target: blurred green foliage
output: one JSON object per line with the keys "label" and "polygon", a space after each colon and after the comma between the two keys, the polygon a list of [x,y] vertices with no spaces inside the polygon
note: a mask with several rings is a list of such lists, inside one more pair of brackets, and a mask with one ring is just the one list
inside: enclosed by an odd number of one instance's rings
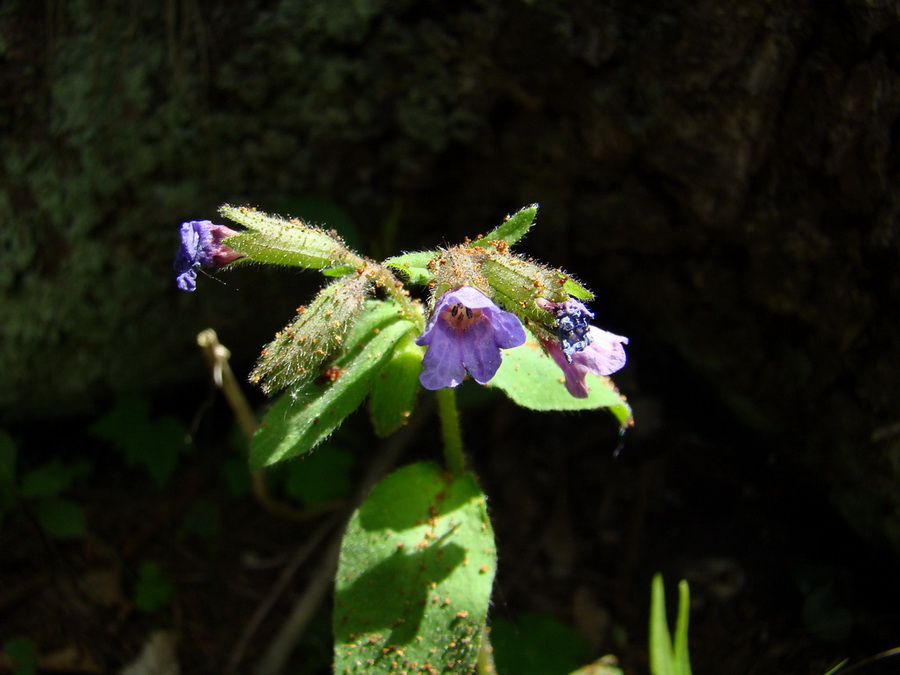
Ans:
{"label": "blurred green foliage", "polygon": [[578,668],[590,658],[590,652],[587,642],[578,632],[549,615],[541,613],[525,613],[515,621],[499,617],[492,620],[490,636],[498,675],[567,675]]}
{"label": "blurred green foliage", "polygon": [[138,577],[135,583],[133,594],[133,599],[136,607],[144,612],[152,613],[168,605],[175,591],[175,586],[163,569],[156,561],[143,561],[140,566],[138,572]]}
{"label": "blurred green foliage", "polygon": [[192,446],[186,442],[187,431],[181,422],[169,415],[156,419],[152,417],[150,403],[145,399],[134,396],[127,396],[119,399],[108,413],[92,425],[91,430],[94,435],[109,442],[122,453],[129,464],[139,466],[148,473],[158,487],[162,488],[167,484],[177,466],[180,456]]}

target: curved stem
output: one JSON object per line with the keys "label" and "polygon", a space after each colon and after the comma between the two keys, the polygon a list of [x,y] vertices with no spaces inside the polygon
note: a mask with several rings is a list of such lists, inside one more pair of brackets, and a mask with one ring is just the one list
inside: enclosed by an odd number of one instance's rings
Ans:
{"label": "curved stem", "polygon": [[456,402],[455,390],[451,388],[444,388],[436,391],[443,439],[445,461],[450,471],[457,476],[462,475],[465,471],[465,460],[463,452],[459,415]]}

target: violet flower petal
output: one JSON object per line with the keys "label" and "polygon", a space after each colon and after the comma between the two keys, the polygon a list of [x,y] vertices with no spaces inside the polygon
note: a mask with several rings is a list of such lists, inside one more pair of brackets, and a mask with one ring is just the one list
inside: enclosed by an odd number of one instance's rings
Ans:
{"label": "violet flower petal", "polygon": [[222,225],[213,224],[210,220],[190,221],[182,223],[180,230],[180,245],[174,264],[176,272],[176,284],[181,290],[192,291],[196,289],[197,268],[204,267],[218,268],[242,256],[221,242],[227,237],[238,233],[234,230]]}
{"label": "violet flower petal", "polygon": [[473,287],[465,286],[446,292],[439,300],[425,330],[416,340],[416,344],[428,346],[423,361],[423,370],[420,376],[421,385],[430,390],[459,386],[467,372],[480,384],[486,384],[496,373],[503,359],[499,349],[517,347],[525,342],[525,332],[516,316],[497,307],[489,298]]}
{"label": "violet flower petal", "polygon": [[628,343],[628,338],[591,326],[590,331],[591,343],[581,351],[574,353],[569,361],[558,343],[552,342],[545,343],[548,352],[564,373],[566,388],[574,398],[587,398],[589,391],[585,379],[588,373],[603,376],[609,375],[621,369],[626,364],[626,355],[623,345]]}

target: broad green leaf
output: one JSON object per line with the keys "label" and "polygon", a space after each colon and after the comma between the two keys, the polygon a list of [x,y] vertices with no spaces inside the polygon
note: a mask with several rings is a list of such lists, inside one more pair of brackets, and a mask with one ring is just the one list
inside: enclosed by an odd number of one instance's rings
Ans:
{"label": "broad green leaf", "polygon": [[395,343],[408,331],[415,328],[415,324],[404,318],[398,306],[391,301],[370,301],[344,342],[344,351],[331,363],[329,378],[314,380],[282,396],[267,413],[251,443],[251,467],[258,468],[307,452],[330,435],[339,424],[360,405],[371,388],[373,379],[390,357]]}
{"label": "broad green leaf", "polygon": [[550,356],[546,354],[536,339],[526,330],[527,340],[522,346],[509,350],[504,350],[500,369],[488,385],[503,390],[514,402],[529,409],[542,411],[583,410],[606,408],[615,415],[622,427],[630,425],[632,420],[631,410],[624,398],[617,391],[609,378],[588,374],[586,379],[589,389],[588,398],[575,398],[565,389],[563,372]]}
{"label": "broad green leaf", "polygon": [[505,241],[507,245],[512,245],[524,236],[534,223],[538,208],[537,203],[523,208],[513,215],[508,217],[505,222],[481,238],[471,242],[470,246],[487,246],[498,241]]}
{"label": "broad green leaf", "polygon": [[297,266],[310,269],[330,268],[349,261],[355,257],[336,235],[308,225],[297,219],[288,220],[266,214],[252,208],[223,205],[220,209],[220,213],[232,220],[247,227],[248,231],[225,239],[229,247],[244,254],[253,261],[278,265]]}
{"label": "broad green leaf", "polygon": [[503,618],[491,619],[491,641],[494,651],[494,658],[499,675],[567,675],[590,657],[591,650],[585,639],[573,628],[562,623],[549,614],[533,612],[524,615],[514,622]]}
{"label": "broad green leaf", "polygon": [[653,577],[651,591],[651,604],[649,634],[649,645],[650,667],[652,675],[675,675],[671,636],[669,631],[665,605],[664,586],[661,574],[657,574]]}
{"label": "broad green leaf", "polygon": [[423,251],[421,252],[414,252],[392,257],[384,261],[384,265],[398,271],[407,278],[410,283],[417,284],[427,284],[435,278],[427,266],[432,259],[439,255],[439,251]]}
{"label": "broad green leaf", "polygon": [[496,555],[492,529],[486,511],[485,498],[471,474],[455,478],[433,463],[418,463],[401,468],[378,484],[350,520],[343,541],[335,583],[335,606],[333,616],[335,640],[334,672],[343,674],[434,673],[470,673],[474,667],[485,622],[496,565]]}
{"label": "broad green leaf", "polygon": [[419,388],[419,377],[424,349],[414,343],[414,335],[410,331],[397,344],[389,362],[375,379],[369,403],[369,410],[375,433],[382,438],[393,433],[406,423],[412,412]]}
{"label": "broad green leaf", "polygon": [[54,498],[41,499],[36,506],[36,516],[43,530],[53,537],[63,539],[80,537],[87,531],[87,525],[83,510],[78,504],[69,500]]}

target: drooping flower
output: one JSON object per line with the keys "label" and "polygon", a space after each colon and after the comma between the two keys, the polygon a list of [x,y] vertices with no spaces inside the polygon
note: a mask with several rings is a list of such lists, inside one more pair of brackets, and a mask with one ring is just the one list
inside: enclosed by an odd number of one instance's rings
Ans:
{"label": "drooping flower", "polygon": [[459,386],[467,372],[478,384],[485,384],[493,378],[501,363],[500,349],[508,349],[524,344],[526,337],[520,321],[514,314],[500,309],[484,294],[471,286],[462,286],[441,295],[424,332],[415,340],[416,344],[427,346],[420,378],[422,386],[430,390]]}
{"label": "drooping flower", "polygon": [[628,338],[600,329],[587,322],[595,316],[579,301],[571,298],[561,303],[556,303],[544,300],[539,303],[540,307],[555,315],[558,342],[546,339],[543,343],[548,352],[564,372],[565,385],[570,394],[577,398],[586,398],[589,392],[585,379],[588,373],[603,376],[609,375],[621,369],[626,364],[626,355],[623,345],[628,343]]}
{"label": "drooping flower", "polygon": [[605,331],[594,326],[589,326],[589,333],[591,340],[589,345],[580,351],[575,352],[568,360],[559,344],[550,341],[543,343],[547,350],[562,370],[565,377],[565,385],[570,394],[577,398],[586,398],[589,392],[585,379],[588,372],[600,376],[610,375],[621,369],[626,364],[626,355],[623,345],[628,343],[628,338]]}
{"label": "drooping flower", "polygon": [[239,233],[225,226],[214,224],[210,221],[209,220],[183,222],[180,229],[180,247],[176,256],[174,267],[176,271],[176,285],[183,291],[194,291],[196,287],[196,270],[201,267],[217,269],[244,255],[221,243],[225,238]]}

